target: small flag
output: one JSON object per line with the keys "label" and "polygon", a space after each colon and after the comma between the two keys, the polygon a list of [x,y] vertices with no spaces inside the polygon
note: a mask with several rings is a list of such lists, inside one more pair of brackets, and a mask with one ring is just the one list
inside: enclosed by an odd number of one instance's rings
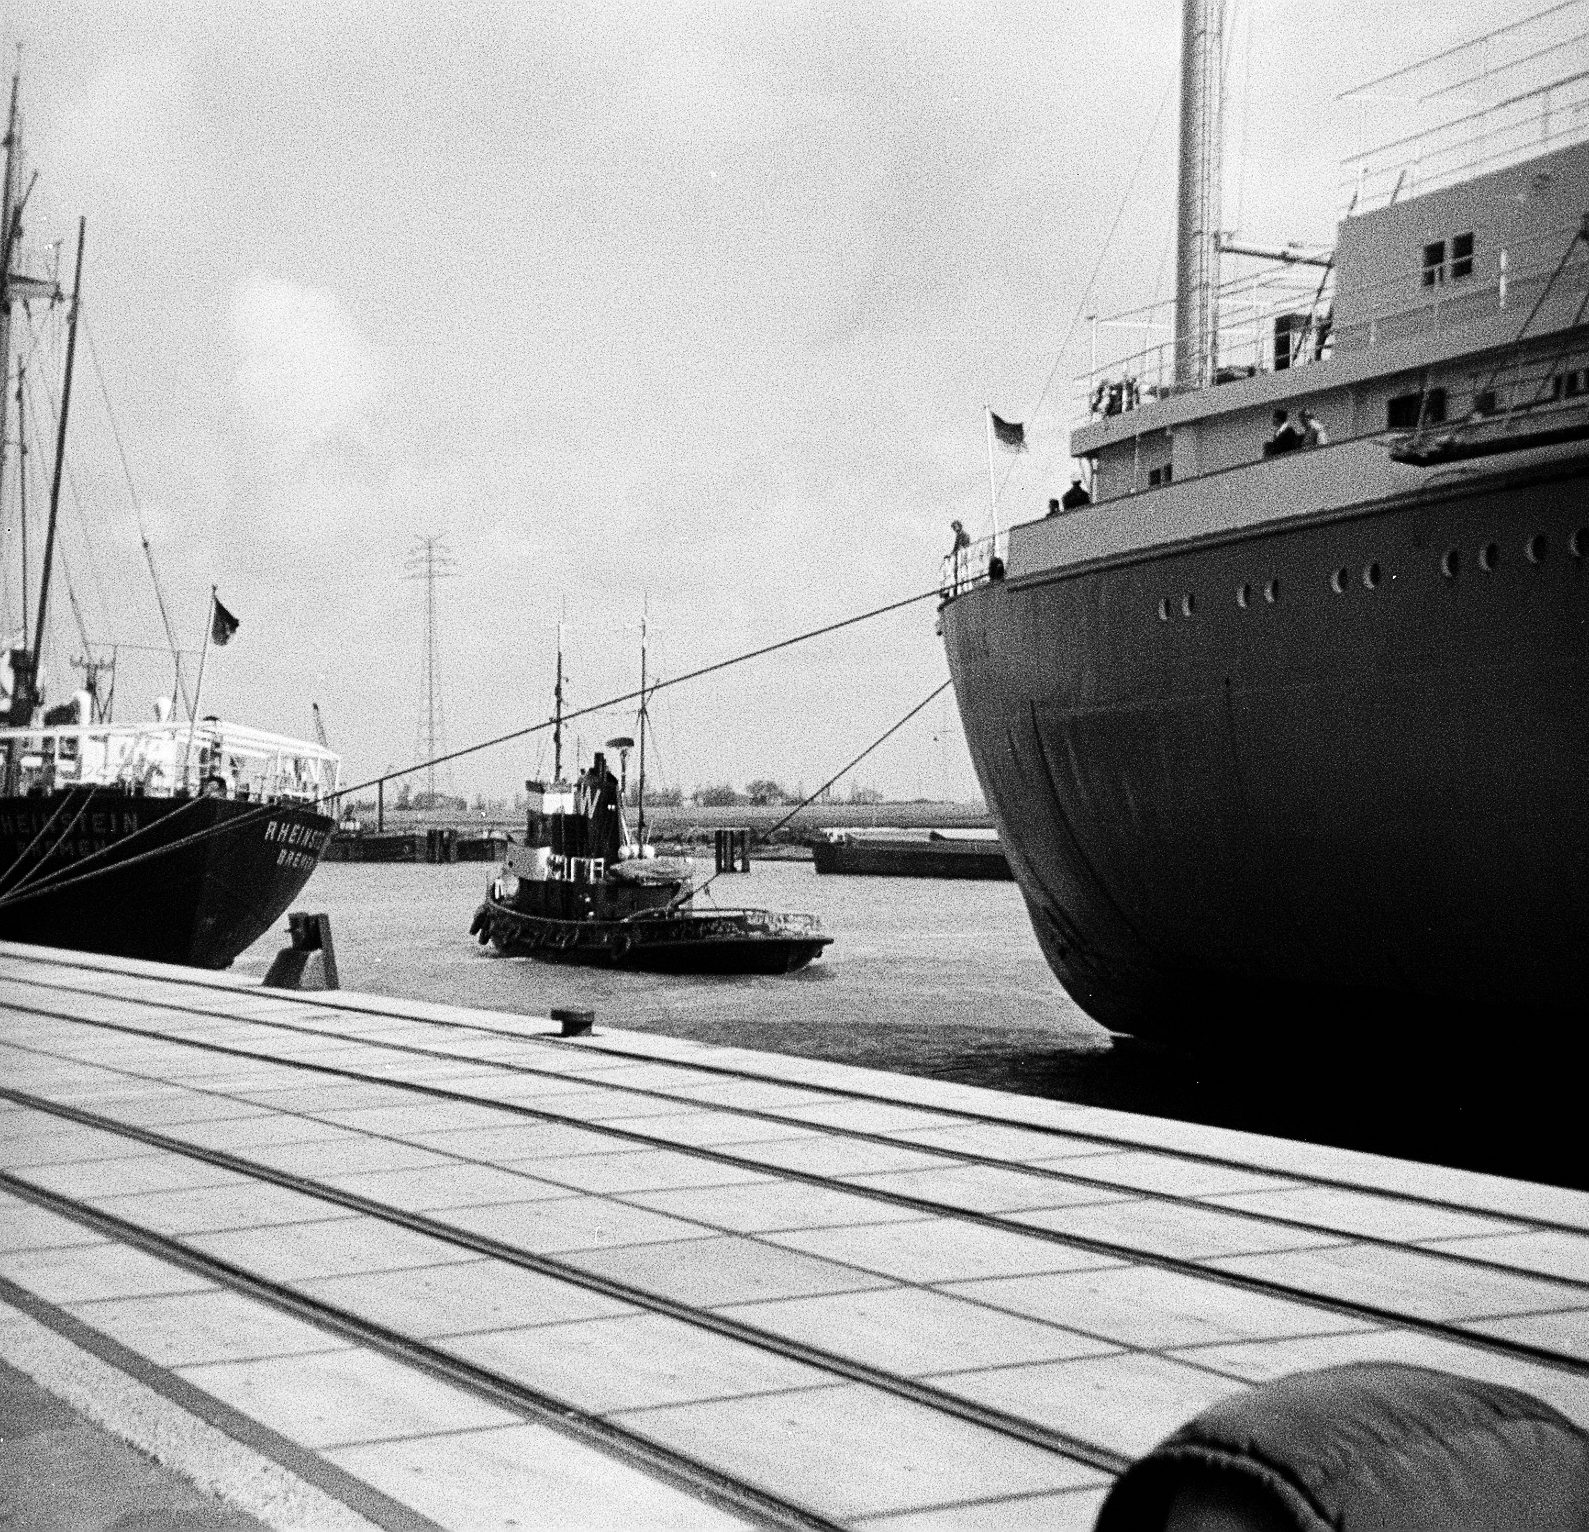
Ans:
{"label": "small flag", "polygon": [[241,622],[221,604],[218,597],[214,597],[211,639],[216,646],[224,646],[238,630]]}
{"label": "small flag", "polygon": [[995,413],[989,411],[994,435],[1000,444],[1016,451],[1026,451],[1023,423],[1005,421]]}

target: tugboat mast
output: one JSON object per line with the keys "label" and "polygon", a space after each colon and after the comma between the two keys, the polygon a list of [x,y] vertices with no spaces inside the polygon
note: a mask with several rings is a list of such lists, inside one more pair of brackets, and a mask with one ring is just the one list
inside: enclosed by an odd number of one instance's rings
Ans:
{"label": "tugboat mast", "polygon": [[639,723],[639,768],[637,844],[643,850],[645,843],[645,758],[647,714],[647,616],[643,605],[641,632],[642,636]]}
{"label": "tugboat mast", "polygon": [[562,757],[563,707],[563,624],[559,622],[558,630],[556,682],[554,692],[555,705],[554,712],[554,762],[553,783],[560,783],[563,779],[561,763]]}

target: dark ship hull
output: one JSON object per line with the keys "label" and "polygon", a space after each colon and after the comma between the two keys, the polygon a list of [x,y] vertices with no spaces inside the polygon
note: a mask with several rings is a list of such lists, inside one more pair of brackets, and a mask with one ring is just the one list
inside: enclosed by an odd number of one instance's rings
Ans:
{"label": "dark ship hull", "polygon": [[578,965],[680,974],[779,975],[796,972],[811,963],[831,941],[809,918],[756,910],[657,910],[622,919],[562,919],[525,912],[490,897],[478,908],[471,930],[483,944],[489,941],[502,953]]}
{"label": "dark ship hull", "polygon": [[963,723],[982,785],[1047,959],[1078,1004],[1112,1029],[1188,1039],[1219,1025],[1261,1025],[1273,1035],[1302,1018],[1286,1008],[1320,1001],[1334,1020],[1427,1014],[1454,1031],[1478,1013],[1583,1014],[1589,882],[1589,459],[1583,453],[1545,468],[1496,470],[1340,512],[978,586],[946,603],[941,620]]}
{"label": "dark ship hull", "polygon": [[[225,968],[283,915],[313,871],[333,826],[330,819],[305,807],[215,797],[161,798],[99,788],[82,812],[84,792],[0,798],[0,852],[7,868],[0,883],[0,939],[214,969]],[[48,879],[69,878],[81,872],[82,880],[28,897],[29,888]],[[159,855],[145,855],[187,841]]]}

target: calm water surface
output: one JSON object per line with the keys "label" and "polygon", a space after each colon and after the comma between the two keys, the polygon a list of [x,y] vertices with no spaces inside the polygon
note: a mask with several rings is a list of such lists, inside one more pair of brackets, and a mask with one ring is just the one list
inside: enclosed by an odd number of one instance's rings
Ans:
{"label": "calm water surface", "polygon": [[[836,940],[824,957],[794,977],[709,978],[608,972],[500,957],[467,935],[491,866],[325,864],[318,869],[298,904],[330,913],[345,988],[534,1015],[561,1004],[595,1009],[599,1024],[829,1059],[1025,1093],[1260,1131],[1589,1187],[1574,1097],[1544,1083],[1555,1076],[1513,1038],[1481,1052],[1427,1045],[1414,1050],[1326,1035],[1291,1036],[1282,1013],[1275,1017],[1274,1046],[1219,1053],[1184,1053],[1116,1038],[1087,1018],[1060,989],[1040,953],[1014,884],[817,876],[810,863],[757,862],[750,874],[723,876],[712,889],[718,901],[816,913]],[[285,935],[277,930],[239,957],[234,971],[262,974]]]}

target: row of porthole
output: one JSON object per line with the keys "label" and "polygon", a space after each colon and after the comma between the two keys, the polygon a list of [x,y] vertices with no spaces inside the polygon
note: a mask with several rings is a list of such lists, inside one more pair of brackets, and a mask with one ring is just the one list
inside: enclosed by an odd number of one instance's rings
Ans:
{"label": "row of porthole", "polygon": [[[1177,606],[1182,617],[1189,618],[1194,615],[1196,608],[1196,595],[1188,592],[1178,598],[1162,597],[1158,604],[1158,616],[1160,621],[1169,622]],[[1269,605],[1274,605],[1279,601],[1280,583],[1278,579],[1270,579],[1261,588],[1263,601]],[[1244,583],[1237,588],[1236,599],[1240,608],[1247,609],[1256,599],[1253,586]]]}
{"label": "row of porthole", "polygon": [[[1178,602],[1167,596],[1159,599],[1158,616],[1161,623],[1170,621],[1177,603],[1182,617],[1191,618],[1196,610],[1196,594],[1188,592],[1181,595]],[[1525,556],[1535,565],[1542,564],[1549,552],[1549,540],[1542,532],[1529,537],[1524,545]],[[1579,528],[1568,538],[1569,551],[1576,560],[1589,556],[1589,528]],[[1501,554],[1499,544],[1490,541],[1479,551],[1478,564],[1482,571],[1491,572],[1499,565]],[[1460,571],[1461,557],[1458,548],[1447,549],[1441,561],[1441,572],[1449,580],[1454,580]],[[1378,561],[1372,561],[1363,568],[1360,578],[1366,590],[1374,590],[1381,583],[1382,571]],[[1331,589],[1341,595],[1353,581],[1350,567],[1340,566],[1330,576]],[[1254,602],[1253,587],[1245,582],[1236,589],[1236,600],[1239,607],[1246,609]],[[1271,579],[1262,586],[1263,601],[1271,606],[1279,599],[1279,580]]]}
{"label": "row of porthole", "polygon": [[[1524,543],[1524,553],[1530,563],[1538,565],[1543,563],[1549,552],[1549,540],[1544,533],[1534,533]],[[1501,551],[1499,544],[1490,541],[1479,550],[1478,565],[1482,572],[1492,572],[1500,563]],[[1568,541],[1569,551],[1574,559],[1582,559],[1589,554],[1589,528],[1580,527],[1573,532]],[[1447,580],[1454,580],[1460,572],[1461,560],[1459,549],[1451,548],[1446,551],[1441,560],[1441,571]]]}

